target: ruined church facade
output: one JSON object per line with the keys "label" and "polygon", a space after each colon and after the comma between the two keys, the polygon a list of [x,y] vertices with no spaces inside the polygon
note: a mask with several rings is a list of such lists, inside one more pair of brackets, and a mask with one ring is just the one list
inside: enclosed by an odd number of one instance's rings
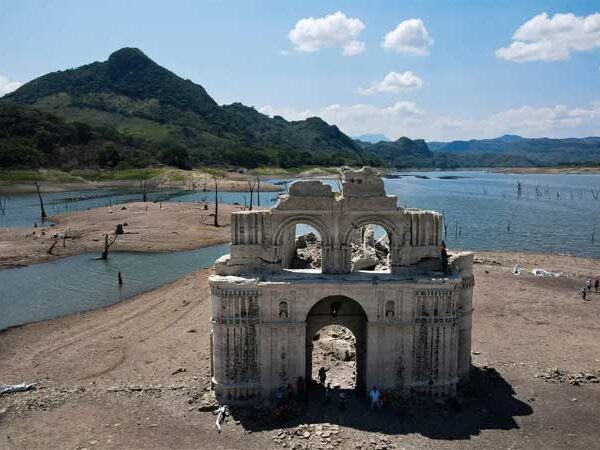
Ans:
{"label": "ruined church facade", "polygon": [[[402,395],[452,396],[456,391],[457,383],[468,376],[471,362],[471,323],[473,290],[472,253],[453,254],[443,269],[441,258],[443,219],[439,213],[398,207],[396,197],[386,195],[383,182],[371,168],[342,171],[342,190],[338,194],[321,181],[296,181],[271,209],[234,212],[231,219],[231,251],[215,263],[215,274],[209,279],[212,297],[211,337],[212,381],[218,399],[222,401],[241,401],[265,398],[280,386],[296,385],[297,379],[310,380],[313,338],[322,327],[336,324],[350,329],[356,338],[357,388],[366,392],[374,385],[385,391],[393,390]],[[389,236],[389,271],[352,271],[351,239],[355,232],[367,225],[380,225]],[[316,229],[321,237],[321,270],[289,270],[296,251],[295,229],[297,224],[307,224]]]}

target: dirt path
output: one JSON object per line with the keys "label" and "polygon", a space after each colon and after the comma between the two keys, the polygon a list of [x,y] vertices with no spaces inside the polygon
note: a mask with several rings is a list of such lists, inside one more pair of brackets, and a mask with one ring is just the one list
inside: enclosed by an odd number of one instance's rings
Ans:
{"label": "dirt path", "polygon": [[[118,224],[127,224],[124,228],[125,233],[119,236],[111,251],[130,251],[151,252],[188,250],[230,241],[230,212],[241,210],[239,206],[219,204],[219,227],[214,228],[214,205],[190,203],[150,203],[136,202],[55,216],[50,218],[56,225],[33,228],[0,228],[0,269],[50,261],[62,257],[88,252],[102,252],[105,234],[113,234]],[[57,243],[50,255],[48,251],[56,239]]]}
{"label": "dirt path", "polygon": [[[599,440],[600,386],[590,379],[575,385],[560,377],[543,378],[550,368],[592,374],[600,371],[600,294],[590,294],[590,301],[582,301],[578,291],[588,275],[600,269],[598,261],[561,256],[485,252],[477,254],[473,346],[474,384],[459,405],[411,404],[392,405],[381,412],[368,412],[364,401],[349,390],[346,411],[340,411],[337,401],[325,405],[319,391],[313,392],[304,414],[280,422],[253,412],[237,411],[226,421],[222,435],[215,432],[213,414],[198,411],[202,395],[209,386],[209,329],[210,302],[206,271],[193,274],[164,287],[101,310],[23,326],[0,333],[0,381],[5,383],[38,382],[38,390],[0,397],[0,448],[15,449],[57,448],[158,449],[278,449],[285,448],[396,449],[597,448]],[[557,278],[537,278],[525,273],[516,277],[511,272],[516,260],[527,270],[537,267],[570,274]]]}

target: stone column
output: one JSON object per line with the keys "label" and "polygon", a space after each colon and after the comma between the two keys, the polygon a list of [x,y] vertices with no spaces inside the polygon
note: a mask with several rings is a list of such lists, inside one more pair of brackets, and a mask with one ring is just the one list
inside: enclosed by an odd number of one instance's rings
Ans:
{"label": "stone column", "polygon": [[458,264],[462,278],[459,300],[458,310],[460,314],[460,326],[458,334],[458,360],[457,375],[462,379],[467,379],[469,375],[471,364],[471,346],[473,299],[473,293],[474,281],[472,267],[473,255],[470,254],[459,257]]}

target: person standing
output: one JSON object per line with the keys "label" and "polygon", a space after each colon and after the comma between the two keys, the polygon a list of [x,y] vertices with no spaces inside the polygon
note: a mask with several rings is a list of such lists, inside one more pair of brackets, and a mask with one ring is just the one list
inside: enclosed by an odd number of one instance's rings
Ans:
{"label": "person standing", "polygon": [[595,292],[598,292],[598,290],[600,287],[600,280],[598,279],[596,279],[594,284]]}
{"label": "person standing", "polygon": [[373,409],[378,409],[381,395],[380,392],[376,386],[374,386],[372,390],[371,390],[369,394],[370,402],[370,408]]}
{"label": "person standing", "polygon": [[448,260],[448,255],[446,246],[445,241],[442,240],[441,245],[441,257],[442,271],[446,271]]}
{"label": "person standing", "polygon": [[318,376],[319,380],[322,385],[325,385],[326,380],[327,376],[326,374],[329,369],[325,369],[324,367],[321,367],[318,372]]}
{"label": "person standing", "polygon": [[588,278],[587,281],[587,290],[590,291],[591,291],[592,286],[592,282],[591,278]]}

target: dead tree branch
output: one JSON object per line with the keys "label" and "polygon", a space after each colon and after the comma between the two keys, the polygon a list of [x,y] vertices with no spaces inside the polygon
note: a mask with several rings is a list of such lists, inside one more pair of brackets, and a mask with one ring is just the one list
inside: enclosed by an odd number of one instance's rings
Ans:
{"label": "dead tree branch", "polygon": [[101,255],[100,259],[105,260],[109,259],[108,258],[109,250],[112,245],[116,242],[118,235],[116,234],[113,235],[112,239],[110,238],[108,234],[106,234],[105,237],[104,245],[104,249]]}
{"label": "dead tree branch", "polygon": [[34,182],[34,185],[36,188],[37,193],[39,198],[41,211],[41,216],[43,222],[46,219],[47,215],[45,211],[44,204],[39,185],[36,180],[36,182]]}
{"label": "dead tree branch", "polygon": [[214,187],[215,195],[215,202],[214,223],[214,227],[219,227],[218,216],[218,208],[219,204],[218,195],[218,187],[219,181],[217,177],[213,176]]}

